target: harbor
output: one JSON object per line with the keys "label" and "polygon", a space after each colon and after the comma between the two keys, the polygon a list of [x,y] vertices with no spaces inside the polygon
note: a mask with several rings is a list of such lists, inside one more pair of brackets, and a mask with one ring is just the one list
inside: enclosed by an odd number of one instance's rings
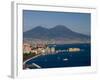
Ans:
{"label": "harbor", "polygon": [[[89,60],[91,60],[90,55],[90,45],[88,44],[75,44],[71,45],[65,44],[67,45],[51,45],[53,46],[49,45],[50,46],[43,48],[45,47],[41,47],[42,49],[39,48],[39,50],[40,50],[44,50],[45,52],[41,51],[39,51],[39,54],[37,51],[37,54],[33,56],[32,56],[24,61],[24,69],[36,69],[45,68],[60,67],[67,67],[71,66],[69,67],[80,66],[89,66],[91,61]],[[35,54],[36,53],[32,53],[30,54]],[[29,56],[30,53],[28,53]],[[38,47],[37,49],[38,51]],[[47,51],[47,54],[46,52]]]}

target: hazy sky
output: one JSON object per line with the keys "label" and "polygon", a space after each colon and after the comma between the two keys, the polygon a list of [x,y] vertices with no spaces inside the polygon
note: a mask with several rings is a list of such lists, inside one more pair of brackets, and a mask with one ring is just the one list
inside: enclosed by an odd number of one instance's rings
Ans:
{"label": "hazy sky", "polygon": [[54,12],[40,11],[24,10],[23,11],[23,27],[24,25],[23,29],[25,29],[22,31],[26,31],[31,29],[37,26],[42,26],[47,28],[51,28],[57,25],[64,25],[70,29],[76,32],[82,33],[85,34],[90,35],[91,25],[91,14],[87,13],[79,13],[71,12],[73,13],[69,12]]}

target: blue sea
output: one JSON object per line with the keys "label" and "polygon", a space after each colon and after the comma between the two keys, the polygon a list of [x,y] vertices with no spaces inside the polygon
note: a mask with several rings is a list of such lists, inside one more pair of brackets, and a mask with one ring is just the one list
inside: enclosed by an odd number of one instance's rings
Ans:
{"label": "blue sea", "polygon": [[[91,44],[58,44],[60,45],[56,45],[55,48],[57,50],[67,50],[69,48],[80,48],[80,51],[78,52],[67,52],[69,51],[61,52],[56,54],[52,54],[42,55],[30,60],[25,63],[28,65],[30,65],[34,63],[40,66],[42,67],[40,68],[52,68],[67,67],[76,67],[87,66],[91,66]],[[53,46],[54,45],[49,45],[49,47]]]}

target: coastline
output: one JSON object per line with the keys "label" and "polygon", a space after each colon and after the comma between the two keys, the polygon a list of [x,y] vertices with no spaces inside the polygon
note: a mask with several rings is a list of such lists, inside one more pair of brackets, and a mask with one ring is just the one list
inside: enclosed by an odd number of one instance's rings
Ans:
{"label": "coastline", "polygon": [[34,56],[33,57],[28,59],[23,62],[23,65],[28,61],[32,59],[39,57],[37,56],[42,56],[40,55],[42,54]]}
{"label": "coastline", "polygon": [[[80,44],[76,45],[73,45],[69,46],[69,47],[74,46],[75,48],[78,47],[82,49],[83,50],[85,50],[80,52],[80,51],[77,53],[87,53],[88,51],[88,54],[73,54],[78,52],[68,52],[71,53],[71,54],[72,55],[68,54],[67,55],[66,54],[64,55],[61,56],[62,60],[65,62],[64,63],[62,62],[63,65],[61,66],[66,65],[67,66],[66,62],[65,61],[67,61],[69,58],[67,59],[65,56],[65,55],[67,56],[69,55],[70,59],[69,61],[72,60],[71,64],[68,62],[68,66],[72,65],[75,66],[79,66],[90,65],[90,57],[88,57],[90,54],[90,45],[88,44],[83,45],[85,44],[78,45]],[[44,61],[43,62],[46,64],[43,64],[43,66],[41,65],[42,66],[38,66],[40,65],[39,63],[35,64],[36,62],[33,61],[32,63],[30,60],[31,60],[35,58],[36,58],[40,57],[38,58],[42,57],[42,54],[38,54],[38,55],[32,57],[28,59],[23,62],[24,69],[37,69],[46,67],[47,68],[50,66],[54,66],[55,65],[58,67],[62,65],[60,64],[58,64],[60,60],[59,59],[57,65],[55,64],[57,63],[52,64],[54,63],[51,64],[47,63],[48,62],[44,60],[46,59],[40,59]],[[68,45],[63,45],[64,46],[58,45],[58,49],[57,47],[58,51],[60,49],[65,49],[66,47],[67,46],[68,47]],[[51,59],[55,61],[56,61],[58,60],[54,60],[57,59],[58,59],[56,55],[55,58],[53,57],[48,56],[50,57],[46,58],[49,59],[50,62],[50,58]],[[46,54],[46,55],[50,55],[49,54]],[[28,61],[30,62],[28,63],[27,64]],[[51,55],[52,55],[54,54],[50,54]],[[61,53],[63,53],[62,51]],[[86,59],[84,59],[85,57]],[[63,59],[62,57],[63,56]],[[87,60],[87,63],[86,61]]]}
{"label": "coastline", "polygon": [[[40,54],[41,55],[37,55],[32,57],[28,59],[23,62],[23,69],[27,68],[25,67],[26,63],[26,62],[30,60],[38,57],[42,55]],[[33,66],[37,67],[38,68],[42,68],[40,66],[34,63],[33,62]]]}

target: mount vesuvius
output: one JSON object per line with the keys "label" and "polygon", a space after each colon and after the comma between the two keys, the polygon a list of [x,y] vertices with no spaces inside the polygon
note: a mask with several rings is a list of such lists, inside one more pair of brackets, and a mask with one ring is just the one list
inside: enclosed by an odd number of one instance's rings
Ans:
{"label": "mount vesuvius", "polygon": [[41,26],[38,26],[32,29],[25,32],[23,32],[23,35],[24,39],[31,39],[35,40],[33,39],[46,40],[52,40],[59,41],[57,40],[63,41],[67,41],[71,42],[74,41],[78,43],[79,42],[90,42],[90,36],[83,34],[75,32],[66,27],[67,26],[61,25],[57,25],[54,27],[49,29]]}

